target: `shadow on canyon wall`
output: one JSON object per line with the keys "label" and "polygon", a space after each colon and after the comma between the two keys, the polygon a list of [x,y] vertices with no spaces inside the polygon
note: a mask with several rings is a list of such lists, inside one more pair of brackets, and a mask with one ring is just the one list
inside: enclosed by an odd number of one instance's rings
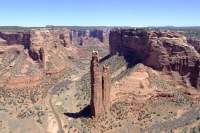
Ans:
{"label": "shadow on canyon wall", "polygon": [[[139,63],[142,63],[143,59],[141,57],[135,56],[137,55],[132,53],[132,55],[129,53],[124,53],[126,54],[122,53],[117,53],[118,56],[123,56],[126,61],[128,64],[127,69],[133,67]],[[101,63],[106,60],[113,56],[113,55],[110,54],[104,57],[105,58],[100,59],[100,63]]]}

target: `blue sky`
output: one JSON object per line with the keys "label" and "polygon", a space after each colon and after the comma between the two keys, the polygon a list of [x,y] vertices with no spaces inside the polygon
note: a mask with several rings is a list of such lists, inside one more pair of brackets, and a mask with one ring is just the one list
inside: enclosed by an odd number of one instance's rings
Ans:
{"label": "blue sky", "polygon": [[36,26],[42,27],[47,25],[66,26],[126,26],[140,27],[153,26],[164,26],[168,25],[181,26],[200,26],[200,15],[199,17],[200,9],[200,0],[31,0],[0,0],[0,26],[25,26],[29,27]]}

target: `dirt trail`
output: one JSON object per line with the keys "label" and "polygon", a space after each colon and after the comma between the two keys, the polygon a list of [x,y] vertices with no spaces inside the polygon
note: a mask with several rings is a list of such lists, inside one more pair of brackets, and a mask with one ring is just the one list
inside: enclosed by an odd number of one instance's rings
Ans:
{"label": "dirt trail", "polygon": [[[58,114],[57,114],[52,102],[52,98],[54,94],[62,88],[66,86],[66,84],[71,84],[72,82],[72,86],[75,87],[75,81],[76,81],[81,77],[79,76],[75,76],[73,79],[69,80],[62,80],[61,82],[61,80],[57,82],[57,83],[53,85],[49,91],[50,96],[49,101],[50,107],[54,116],[55,116],[57,123],[58,121],[58,126],[59,128],[58,133],[64,133],[64,130],[63,129],[61,120]],[[73,96],[72,105],[73,105],[75,104],[73,103],[74,99],[74,98]],[[79,74],[82,76],[84,73]],[[74,109],[75,111],[74,106],[73,107],[73,111]],[[71,89],[74,90],[76,89]],[[74,91],[73,93],[75,93]]]}
{"label": "dirt trail", "polygon": [[61,121],[59,116],[56,112],[54,107],[52,103],[52,94],[49,99],[49,103],[53,113],[58,123],[59,129],[58,133],[64,133],[64,130],[63,130]]}
{"label": "dirt trail", "polygon": [[57,83],[52,87],[51,88],[49,93],[50,93],[49,103],[53,114],[55,116],[57,123],[58,121],[58,126],[59,128],[58,133],[64,133],[64,130],[63,129],[61,120],[58,114],[57,114],[52,102],[52,98],[55,93],[56,95],[56,92],[60,90],[60,88],[64,87],[65,86],[67,85],[65,84],[69,84],[73,81],[69,80],[63,80],[65,81],[60,81]]}
{"label": "dirt trail", "polygon": [[60,81],[53,85],[49,91],[50,91],[49,94],[50,92],[49,104],[53,114],[55,117],[58,124],[59,130],[58,129],[57,133],[64,133],[64,131],[62,127],[62,123],[60,118],[58,114],[57,114],[52,102],[52,98],[54,94],[58,91],[60,91],[58,90],[62,87],[61,86],[63,87],[64,84],[62,83],[66,82],[70,82],[67,80],[65,80],[61,82],[62,81]]}

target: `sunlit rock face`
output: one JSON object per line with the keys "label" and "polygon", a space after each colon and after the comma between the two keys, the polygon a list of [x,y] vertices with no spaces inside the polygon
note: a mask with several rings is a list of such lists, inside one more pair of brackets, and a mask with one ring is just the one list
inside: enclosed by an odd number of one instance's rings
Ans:
{"label": "sunlit rock face", "polygon": [[187,43],[186,37],[175,32],[167,30],[163,30],[144,28],[135,28],[133,29],[112,29],[110,33],[109,39],[110,45],[110,54],[113,55],[118,53],[127,57],[131,60],[131,58],[136,61],[141,62],[148,66],[152,67],[154,69],[162,71],[178,71],[181,76],[188,75],[192,86],[200,90],[200,80],[199,76],[200,62],[200,58],[198,52],[194,49],[195,48]]}

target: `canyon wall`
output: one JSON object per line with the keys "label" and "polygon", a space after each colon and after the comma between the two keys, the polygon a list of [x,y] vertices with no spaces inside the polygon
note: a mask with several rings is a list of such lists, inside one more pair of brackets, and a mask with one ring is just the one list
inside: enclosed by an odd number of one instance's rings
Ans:
{"label": "canyon wall", "polygon": [[[68,30],[66,29],[62,29],[62,28],[60,29],[38,29],[30,30],[30,43],[28,49],[29,54],[32,59],[36,61],[41,65],[39,66],[43,66],[43,64],[45,64],[45,58],[47,58],[46,61],[48,58],[48,56],[52,54],[47,51],[56,50],[58,47],[58,45],[62,45],[67,48],[70,48],[71,46],[70,35]],[[41,54],[40,50],[42,47],[44,55],[43,56],[43,60],[39,59],[41,58]],[[44,68],[46,67],[41,67]]]}
{"label": "canyon wall", "polygon": [[[108,42],[109,34],[110,29],[108,28],[104,28],[100,29],[100,28],[98,29],[71,29],[70,36],[71,42],[74,44],[78,44],[82,46],[99,46],[104,47],[109,45],[109,40]],[[86,44],[88,45],[83,45]]]}
{"label": "canyon wall", "polygon": [[[47,80],[45,74],[53,77],[58,77],[69,69],[74,67],[72,62],[77,58],[75,51],[71,52],[73,49],[71,45],[70,37],[70,33],[68,29],[62,28],[53,29],[51,28],[42,28],[38,29],[22,30],[11,31],[5,30],[0,32],[0,69],[1,81],[0,86],[5,86],[9,88],[23,87],[32,85],[35,86]],[[39,79],[34,77],[41,77]]]}
{"label": "canyon wall", "polygon": [[4,30],[6,31],[0,31],[0,39],[5,41],[2,43],[0,42],[1,45],[6,45],[4,46],[8,45],[12,45],[16,44],[23,45],[26,47],[28,47],[30,43],[30,35],[29,31],[8,31]]}
{"label": "canyon wall", "polygon": [[189,39],[187,40],[189,44],[190,44],[196,49],[199,54],[200,52],[200,40],[194,39]]}
{"label": "canyon wall", "polygon": [[57,45],[62,44],[64,47],[69,48],[71,47],[70,35],[68,30],[66,29],[52,29],[42,28],[40,29],[35,29],[24,31],[0,31],[0,36],[1,40],[4,40],[4,42],[0,44],[5,46],[16,45],[23,45],[25,49],[28,49],[29,54],[32,59],[36,61],[40,62],[43,60],[40,60],[40,51],[41,47],[43,49],[43,53],[53,47],[57,47]]}
{"label": "canyon wall", "polygon": [[129,61],[141,62],[148,66],[152,67],[154,69],[161,71],[177,71],[182,76],[188,75],[192,86],[200,90],[200,80],[199,76],[200,76],[199,72],[200,66],[200,58],[198,52],[191,45],[187,44],[186,37],[177,33],[172,31],[155,29],[144,28],[122,29],[117,28],[111,30],[109,38],[110,46],[110,54],[112,55],[117,54],[124,55],[127,59]]}
{"label": "canyon wall", "polygon": [[22,45],[26,48],[29,49],[30,57],[31,55],[34,60],[37,60],[38,53],[40,48],[39,46],[45,45],[57,47],[58,44],[62,44],[65,48],[70,48],[72,44],[78,44],[82,46],[98,46],[105,47],[109,46],[109,33],[111,28],[100,28],[96,29],[92,28],[84,29],[78,29],[54,28],[41,28],[39,29],[24,30],[18,31],[11,31],[3,30],[5,31],[0,31],[0,45],[13,45],[15,44]]}
{"label": "canyon wall", "polygon": [[[107,28],[103,29],[96,29],[88,27],[88,29],[81,29],[73,28],[75,29],[59,28],[40,28],[20,30],[0,30],[0,75],[5,76],[5,80],[2,80],[2,86],[4,86],[3,84],[8,82],[8,79],[14,79],[16,75],[18,80],[19,75],[24,77],[36,75],[39,75],[44,78],[46,74],[52,77],[57,77],[63,74],[67,71],[71,69],[75,68],[75,63],[73,63],[89,53],[86,51],[82,51],[82,47],[79,47],[79,44],[85,47],[89,46],[101,47],[108,46],[108,31]],[[16,74],[12,74],[12,78],[9,78],[11,69],[17,69]],[[104,44],[105,41],[107,44]],[[28,80],[25,85],[27,84]]]}

